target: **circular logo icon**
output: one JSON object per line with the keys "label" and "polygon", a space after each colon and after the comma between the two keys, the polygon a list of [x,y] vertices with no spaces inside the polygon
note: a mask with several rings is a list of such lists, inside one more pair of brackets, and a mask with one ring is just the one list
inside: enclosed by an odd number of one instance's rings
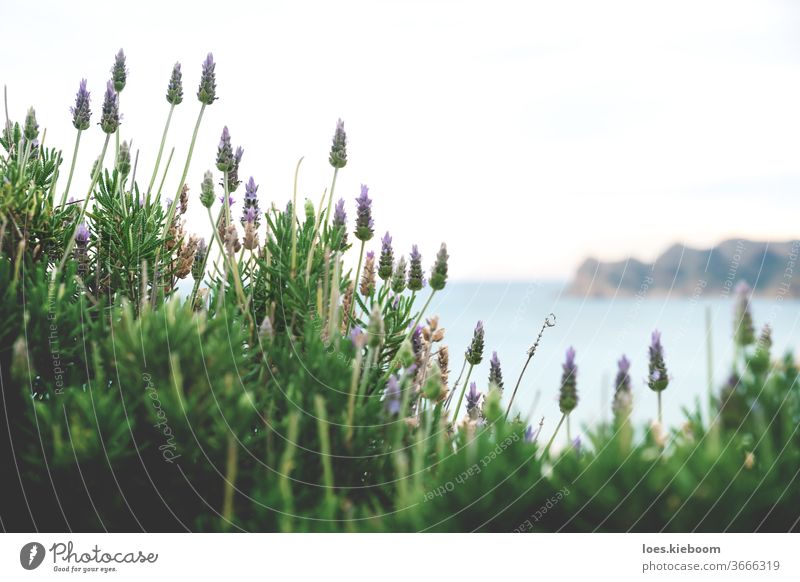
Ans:
{"label": "circular logo icon", "polygon": [[27,570],[33,570],[40,566],[44,559],[46,554],[44,546],[37,542],[30,542],[23,546],[20,552],[20,562],[23,568]]}

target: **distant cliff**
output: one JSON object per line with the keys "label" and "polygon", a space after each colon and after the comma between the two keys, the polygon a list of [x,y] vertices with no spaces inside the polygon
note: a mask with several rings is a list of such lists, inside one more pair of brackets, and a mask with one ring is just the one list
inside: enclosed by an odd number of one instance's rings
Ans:
{"label": "distant cliff", "polygon": [[569,293],[573,295],[599,297],[672,294],[678,296],[700,295],[708,297],[730,294],[738,281],[743,280],[753,287],[756,295],[767,296],[800,297],[800,263],[798,257],[800,241],[771,243],[743,240],[727,240],[709,249],[696,249],[677,244],[672,246],[650,264],[632,258],[625,261],[602,262],[590,257],[579,267],[569,288]]}

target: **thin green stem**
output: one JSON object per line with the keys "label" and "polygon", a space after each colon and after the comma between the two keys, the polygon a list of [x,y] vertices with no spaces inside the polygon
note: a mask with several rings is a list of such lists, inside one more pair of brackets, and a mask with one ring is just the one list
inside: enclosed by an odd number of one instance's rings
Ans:
{"label": "thin green stem", "polygon": [[171,104],[168,115],[163,132],[161,141],[156,160],[146,194],[149,197],[157,175],[161,160],[164,147],[175,105]]}
{"label": "thin green stem", "polygon": [[[159,187],[156,195],[156,199],[160,199],[161,194],[170,165],[174,154],[175,148],[173,147],[167,160]],[[149,207],[150,199],[149,194],[146,199],[147,200],[147,204]]]}
{"label": "thin green stem", "polygon": [[292,216],[290,217],[291,223],[291,275],[293,279],[296,272],[297,240],[296,223],[296,210],[297,190],[297,186],[300,166],[304,158],[302,156],[298,161],[296,168],[294,179],[294,184],[292,204]]}
{"label": "thin green stem", "polygon": [[[194,305],[199,288],[200,285],[204,277],[206,268],[211,251],[213,247],[213,243],[218,239],[218,231],[217,226],[222,216],[223,211],[221,208],[216,222],[214,222],[210,209],[208,209],[209,218],[212,225],[212,235],[208,244],[205,255],[203,259],[202,266],[200,270],[200,277],[194,281],[190,304]],[[221,242],[219,247],[222,248]]]}
{"label": "thin green stem", "polygon": [[[355,275],[354,283],[357,288],[359,274],[361,270],[363,259],[364,252],[365,248],[365,242],[366,241],[362,240],[360,250],[358,265]],[[353,317],[355,305],[355,297],[351,302],[348,314],[345,314],[347,318],[345,330],[345,335],[349,334],[350,328],[350,324]],[[355,295],[355,289],[354,292]]]}
{"label": "thin green stem", "polygon": [[436,292],[437,291],[432,289],[430,294],[426,302],[420,311],[413,325],[407,335],[407,339],[413,334],[413,330],[415,330],[422,318],[425,312],[429,306]]}
{"label": "thin green stem", "polygon": [[326,223],[330,220],[332,205],[334,194],[335,187],[339,169],[337,166],[334,170],[327,209],[325,217]]}
{"label": "thin green stem", "polygon": [[563,413],[561,418],[551,438],[545,448],[542,457],[544,458],[548,453],[558,433],[560,428],[567,417],[567,413]]}
{"label": "thin green stem", "polygon": [[458,401],[452,418],[454,425],[457,420],[460,409],[466,390],[474,365],[470,363],[467,373],[466,378],[462,387]]}
{"label": "thin green stem", "polygon": [[658,404],[658,421],[660,425],[662,422],[662,398],[661,396],[662,392],[658,390],[657,394]]}
{"label": "thin green stem", "polygon": [[63,269],[67,259],[70,255],[75,243],[75,236],[79,227],[82,222],[92,193],[97,183],[110,139],[110,134],[106,134],[103,147],[95,169],[91,184],[83,202],[79,215],[76,221],[72,234],[69,239],[63,255],[57,269],[53,270],[53,279],[55,280]]}
{"label": "thin green stem", "polygon": [[76,165],[77,156],[82,132],[83,131],[78,128],[75,142],[71,164],[66,187],[61,199],[60,206],[63,207],[66,203],[71,185]]}

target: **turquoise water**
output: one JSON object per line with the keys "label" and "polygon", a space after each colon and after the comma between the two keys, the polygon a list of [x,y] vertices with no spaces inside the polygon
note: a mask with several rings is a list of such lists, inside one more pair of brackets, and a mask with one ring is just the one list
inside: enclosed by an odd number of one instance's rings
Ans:
{"label": "turquoise water", "polygon": [[[733,356],[732,334],[734,314],[734,299],[708,289],[701,289],[692,297],[643,296],[609,299],[571,297],[565,296],[565,284],[550,282],[526,283],[451,283],[434,297],[430,311],[439,315],[451,353],[451,381],[457,377],[476,322],[482,318],[486,331],[486,353],[483,361],[472,374],[482,392],[486,388],[491,351],[496,350],[501,360],[508,399],[526,358],[526,352],[540,331],[544,318],[551,312],[557,316],[556,326],[546,330],[535,356],[528,368],[514,404],[525,415],[532,414],[537,423],[541,416],[545,417],[544,434],[549,434],[560,417],[556,399],[565,351],[571,345],[577,350],[579,405],[572,415],[573,435],[585,423],[593,423],[611,418],[610,406],[617,360],[623,353],[632,361],[631,372],[634,396],[634,417],[637,422],[645,422],[657,417],[657,397],[646,385],[648,347],[652,330],[660,329],[671,381],[663,396],[664,422],[673,425],[683,422],[682,406],[694,407],[695,398],[701,398],[705,412],[708,383],[705,312],[710,307],[712,322],[713,384],[716,391],[728,377]],[[763,298],[752,300],[752,313],[757,328],[768,322],[773,328],[773,354],[800,348],[800,301]],[[537,390],[540,396],[534,410]]]}

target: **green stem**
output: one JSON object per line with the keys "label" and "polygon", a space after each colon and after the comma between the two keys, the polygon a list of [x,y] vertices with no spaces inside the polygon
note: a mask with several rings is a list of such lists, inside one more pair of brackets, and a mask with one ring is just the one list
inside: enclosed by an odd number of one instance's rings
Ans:
{"label": "green stem", "polygon": [[296,227],[296,210],[297,190],[297,186],[300,166],[304,158],[302,156],[298,161],[296,168],[294,179],[294,186],[292,204],[292,216],[290,217],[291,223],[291,239],[292,243],[291,252],[291,275],[293,279],[296,273],[297,236]]}
{"label": "green stem", "polygon": [[571,432],[571,426],[570,415],[568,414],[566,415],[566,419],[567,427],[566,425],[567,435],[567,439],[568,445],[572,443]]}
{"label": "green stem", "polygon": [[[175,148],[173,147],[167,160],[159,187],[157,192],[156,199],[160,199],[161,194],[166,177],[174,154]],[[149,195],[146,200],[149,207],[150,200]]]}
{"label": "green stem", "polygon": [[468,385],[470,376],[474,366],[473,364],[470,364],[467,373],[466,378],[462,387],[458,401],[452,418],[454,425],[457,420],[460,409],[464,396],[466,389]]}
{"label": "green stem", "polygon": [[107,150],[110,138],[110,134],[106,134],[104,143],[92,180],[91,184],[83,202],[79,215],[76,221],[72,234],[69,239],[63,255],[57,269],[52,272],[54,281],[63,269],[67,259],[70,255],[75,243],[75,237],[79,226],[82,222],[92,193],[98,181],[102,166]]}
{"label": "green stem", "polygon": [[658,420],[659,424],[662,424],[662,404],[661,391],[657,391],[658,405]]}
{"label": "green stem", "polygon": [[[354,292],[354,296],[357,291],[359,273],[360,273],[362,264],[365,247],[365,241],[362,240],[361,243],[358,265],[355,275],[354,283],[355,287]],[[351,302],[349,313],[345,315],[347,318],[345,330],[345,335],[349,334],[350,328],[350,324],[353,317],[355,305],[355,296]]]}
{"label": "green stem", "polygon": [[73,177],[76,164],[77,157],[82,131],[80,128],[77,132],[73,154],[69,173],[66,188],[62,196],[60,204],[61,207],[65,206]]}
{"label": "green stem", "polygon": [[412,327],[411,327],[406,339],[410,338],[420,321],[431,302],[436,291],[432,289],[430,294],[426,302],[420,311]]}
{"label": "green stem", "polygon": [[[190,305],[194,305],[199,288],[203,278],[204,278],[206,266],[212,249],[214,241],[218,240],[218,233],[217,226],[222,216],[222,209],[220,209],[220,213],[215,223],[214,221],[209,208],[208,211],[209,219],[212,224],[212,235],[208,244],[200,272],[201,274],[200,278],[196,279],[192,291]],[[220,246],[222,248],[221,243]]]}
{"label": "green stem", "polygon": [[163,132],[161,141],[152,175],[146,193],[148,200],[157,175],[161,160],[164,147],[175,105],[171,104]]}
{"label": "green stem", "polygon": [[567,417],[567,413],[563,413],[561,418],[551,438],[545,448],[542,457],[544,458],[548,453],[552,444],[554,441],[558,433],[560,428],[564,421]]}
{"label": "green stem", "polygon": [[330,192],[328,205],[325,217],[326,223],[330,220],[331,214],[332,204],[336,182],[338,174],[339,169],[337,166],[334,170]]}
{"label": "green stem", "polygon": [[522,379],[527,368],[531,360],[532,360],[533,354],[529,352],[529,355],[518,378],[506,411],[505,418],[507,419],[510,413],[512,406],[514,400]]}

